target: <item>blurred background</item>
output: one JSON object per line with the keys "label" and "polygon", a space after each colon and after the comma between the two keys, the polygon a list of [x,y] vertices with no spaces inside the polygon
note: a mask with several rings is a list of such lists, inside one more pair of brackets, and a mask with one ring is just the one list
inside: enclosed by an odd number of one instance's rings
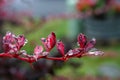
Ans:
{"label": "blurred background", "polygon": [[[12,33],[19,34],[24,34],[28,40],[28,43],[22,48],[25,49],[30,54],[32,54],[34,48],[37,44],[41,45],[40,38],[45,37],[51,32],[55,32],[57,36],[57,39],[64,41],[66,52],[70,49],[76,47],[77,43],[77,35],[80,33],[84,33],[88,38],[89,39],[93,38],[93,37],[97,39],[97,43],[96,46],[99,50],[104,51],[104,55],[103,56],[93,57],[84,57],[80,59],[76,58],[71,59],[66,62],[58,61],[51,61],[43,59],[40,60],[34,63],[33,64],[34,68],[33,70],[29,63],[24,62],[20,61],[21,60],[2,58],[0,60],[0,80],[120,80],[120,45],[120,0],[0,0],[0,52],[3,52],[2,45],[2,38],[5,34],[7,31],[11,31]],[[59,56],[59,54],[56,49],[53,49],[51,53],[52,56]]]}

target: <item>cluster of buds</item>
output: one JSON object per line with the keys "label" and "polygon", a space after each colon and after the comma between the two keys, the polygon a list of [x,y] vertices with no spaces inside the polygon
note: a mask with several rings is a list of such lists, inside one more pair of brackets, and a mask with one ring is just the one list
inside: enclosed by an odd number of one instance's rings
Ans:
{"label": "cluster of buds", "polygon": [[[75,57],[80,58],[84,56],[97,55],[103,55],[103,52],[98,50],[94,48],[94,46],[96,42],[97,41],[93,38],[92,40],[88,41],[87,40],[86,36],[83,34],[79,34],[77,40],[78,38],[78,47],[70,50],[69,51],[65,53],[65,47],[62,41],[60,41],[56,40],[56,36],[54,32],[51,32],[51,34],[49,34],[47,38],[41,38],[41,39],[43,46],[39,45],[37,45],[34,49],[34,50],[33,54],[26,54],[28,53],[24,50],[21,50],[22,47],[27,43],[27,39],[23,36],[25,35],[19,35],[17,36],[10,32],[7,32],[5,36],[3,38],[3,44],[4,52],[0,54],[0,57],[3,57],[16,58],[21,60],[24,61],[31,63],[32,63],[42,58],[50,60],[58,60],[65,61],[71,58]],[[61,55],[61,57],[56,57],[52,56],[52,57],[49,56],[50,52],[56,45],[56,47],[57,49]]]}

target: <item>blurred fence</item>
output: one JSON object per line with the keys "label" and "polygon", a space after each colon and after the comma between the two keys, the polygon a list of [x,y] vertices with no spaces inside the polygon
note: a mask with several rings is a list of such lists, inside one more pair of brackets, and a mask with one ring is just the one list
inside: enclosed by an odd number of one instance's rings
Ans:
{"label": "blurred fence", "polygon": [[119,17],[117,18],[110,17],[104,20],[100,20],[89,18],[87,18],[85,22],[86,27],[84,28],[86,28],[85,31],[86,29],[85,33],[89,36],[88,37],[92,38],[93,37],[97,38],[99,40],[105,40],[116,39],[120,39],[120,18]]}

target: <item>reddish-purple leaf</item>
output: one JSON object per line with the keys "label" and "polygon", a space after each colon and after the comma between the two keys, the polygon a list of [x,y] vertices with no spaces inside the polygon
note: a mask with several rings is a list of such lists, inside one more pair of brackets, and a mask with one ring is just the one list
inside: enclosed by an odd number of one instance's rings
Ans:
{"label": "reddish-purple leaf", "polygon": [[62,41],[58,41],[56,46],[57,46],[58,51],[62,54],[63,57],[64,55],[64,47],[65,49],[63,42]]}
{"label": "reddish-purple leaf", "polygon": [[49,34],[47,39],[48,41],[49,46],[50,44],[50,48],[53,48],[55,46],[56,42],[56,37],[55,33],[52,32],[50,35]]}
{"label": "reddish-purple leaf", "polygon": [[82,49],[83,48],[84,48],[87,42],[86,36],[85,35],[81,33],[80,35],[79,33],[77,40],[78,38],[78,43]]}
{"label": "reddish-purple leaf", "polygon": [[17,42],[15,38],[16,38],[16,36],[10,32],[7,32],[5,36],[3,38],[3,48],[5,52],[16,53],[17,53],[18,49],[18,47]]}
{"label": "reddish-purple leaf", "polygon": [[3,47],[5,52],[13,53],[17,53],[21,48],[22,47],[25,45],[26,41],[25,37],[22,35],[18,36],[18,37],[11,33],[12,32],[7,32],[5,36],[3,38]]}
{"label": "reddish-purple leaf", "polygon": [[96,39],[94,37],[92,40],[88,42],[85,46],[85,50],[86,52],[93,48],[94,48],[94,47],[96,43]]}
{"label": "reddish-purple leaf", "polygon": [[41,52],[42,54],[43,48],[42,46],[41,46],[36,46],[34,49],[34,55],[40,55]]}
{"label": "reddish-purple leaf", "polygon": [[24,39],[26,38],[22,35],[20,35],[16,38],[20,49],[22,47],[27,43],[27,39]]}
{"label": "reddish-purple leaf", "polygon": [[5,53],[9,52],[11,48],[10,48],[8,44],[3,44],[3,48]]}
{"label": "reddish-purple leaf", "polygon": [[36,46],[34,49],[34,57],[37,62],[37,60],[38,56],[42,53],[43,49],[43,47],[41,46]]}
{"label": "reddish-purple leaf", "polygon": [[69,57],[67,58],[72,57],[77,57],[83,54],[81,53],[82,49],[83,48],[76,48],[72,50],[69,50],[66,55],[66,57]]}
{"label": "reddish-purple leaf", "polygon": [[45,38],[41,38],[41,40],[47,52],[48,50],[48,52],[55,46],[56,42],[56,37],[55,33],[52,32],[51,35],[50,33],[46,39]]}
{"label": "reddish-purple leaf", "polygon": [[95,56],[102,55],[105,53],[95,48],[93,48],[87,52],[86,55],[91,55]]}

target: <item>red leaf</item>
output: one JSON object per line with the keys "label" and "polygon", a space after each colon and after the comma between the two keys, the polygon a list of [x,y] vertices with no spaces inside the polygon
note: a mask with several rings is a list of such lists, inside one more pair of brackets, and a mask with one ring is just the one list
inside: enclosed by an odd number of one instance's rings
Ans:
{"label": "red leaf", "polygon": [[82,49],[83,48],[84,48],[87,42],[86,36],[85,35],[81,33],[81,34],[78,35],[78,43]]}
{"label": "red leaf", "polygon": [[102,55],[105,53],[95,48],[93,48],[87,52],[86,55],[90,56],[91,55],[95,56]]}
{"label": "red leaf", "polygon": [[17,42],[15,38],[16,36],[10,32],[7,32],[5,36],[3,38],[3,47],[5,52],[11,52],[12,50],[12,54],[14,51],[17,52],[18,48]]}
{"label": "red leaf", "polygon": [[55,46],[56,42],[56,37],[55,33],[52,32],[51,35],[50,33],[46,39],[45,38],[41,38],[41,40],[47,52],[48,50],[48,52]]}
{"label": "red leaf", "polygon": [[85,46],[85,50],[86,52],[93,48],[94,47],[96,43],[96,39],[94,37],[92,40],[88,42]]}
{"label": "red leaf", "polygon": [[42,54],[43,48],[42,46],[36,46],[34,49],[34,54],[36,55],[40,55],[41,52]]}
{"label": "red leaf", "polygon": [[5,52],[16,53],[22,48],[20,47],[23,47],[25,45],[26,41],[25,37],[22,35],[18,36],[18,37],[11,33],[12,32],[7,32],[5,36],[3,38],[3,47]]}
{"label": "red leaf", "polygon": [[20,49],[22,47],[27,43],[27,39],[22,35],[20,35],[16,38]]}
{"label": "red leaf", "polygon": [[42,53],[43,49],[43,47],[41,46],[36,46],[34,49],[34,57],[37,62],[37,60],[38,56]]}
{"label": "red leaf", "polygon": [[57,43],[57,47],[58,51],[62,54],[63,57],[64,55],[64,45],[62,41],[58,41]]}
{"label": "red leaf", "polygon": [[82,49],[80,48],[76,48],[72,50],[69,50],[66,55],[66,57],[69,57],[67,58],[72,57],[77,57],[82,55],[81,51],[82,53]]}

